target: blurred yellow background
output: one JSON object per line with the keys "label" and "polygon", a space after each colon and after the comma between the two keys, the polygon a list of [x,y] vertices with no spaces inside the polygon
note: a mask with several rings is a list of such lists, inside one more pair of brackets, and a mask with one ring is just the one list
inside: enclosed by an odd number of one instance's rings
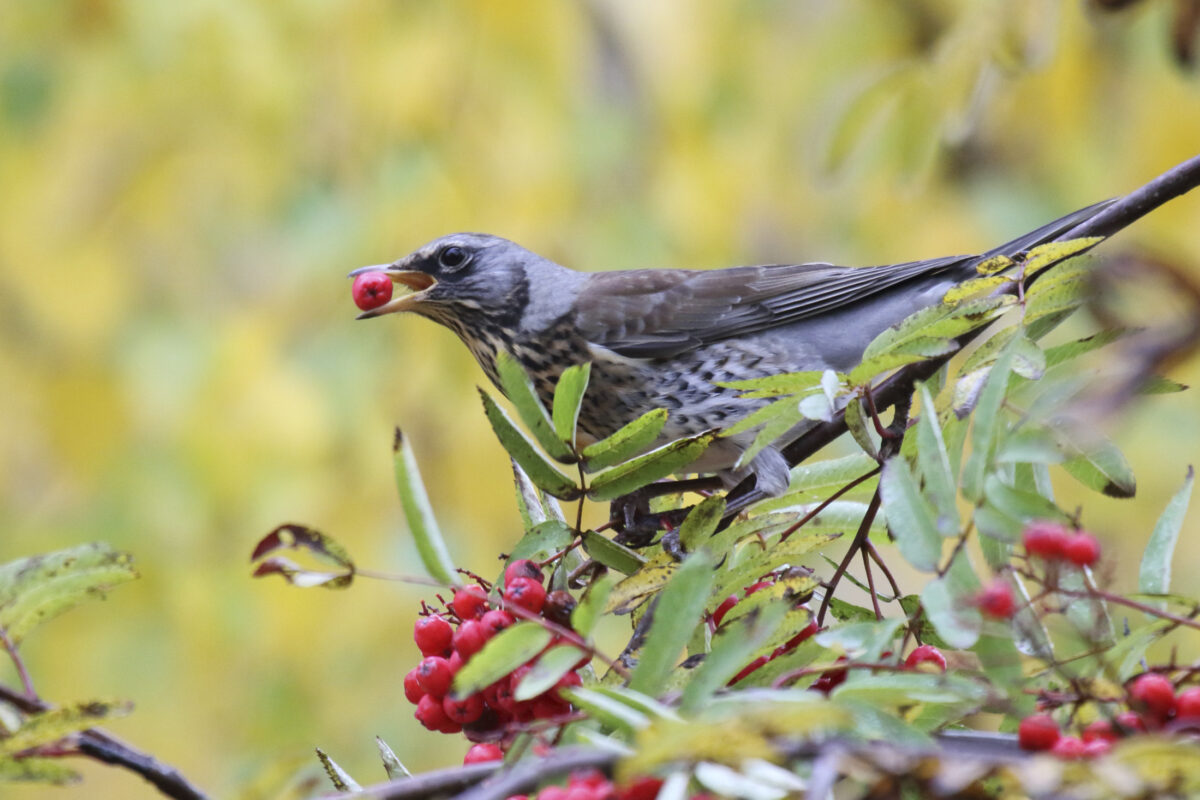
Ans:
{"label": "blurred yellow background", "polygon": [[[364,580],[347,592],[304,591],[248,577],[252,544],[280,521],[303,521],[339,538],[362,565],[405,573],[419,570],[393,491],[390,449],[394,424],[409,436],[458,563],[490,574],[519,531],[506,459],[487,427],[472,386],[485,378],[451,333],[415,317],[355,323],[346,271],[392,259],[455,229],[496,232],[577,269],[820,260],[859,265],[981,250],[1067,211],[1133,188],[1200,150],[1200,84],[1168,51],[1174,3],[1150,0],[1121,15],[1102,15],[1080,2],[939,0],[692,3],[571,2],[14,0],[0,18],[0,561],[98,539],[135,554],[142,579],[37,631],[23,650],[39,691],[51,702],[122,696],[138,707],[110,729],[180,769],[216,797],[270,797],[319,745],[363,782],[383,779],[371,737],[381,734],[414,771],[458,763],[465,745],[418,728],[399,684],[418,657],[410,639],[418,591]],[[1141,478],[1139,498],[1119,503],[1079,494],[1086,522],[1126,564],[1136,564],[1144,538],[1200,445],[1200,402],[1195,392],[1158,398],[1112,430]],[[1200,269],[1200,194],[1170,203],[1105,248],[1142,247]],[[4,785],[3,797],[153,797],[153,790],[128,773],[80,763],[87,782],[65,790]],[[1171,375],[1190,384],[1200,379],[1194,362]],[[1181,564],[1200,557],[1186,529]],[[1135,571],[1121,569],[1113,580],[1129,589]]]}

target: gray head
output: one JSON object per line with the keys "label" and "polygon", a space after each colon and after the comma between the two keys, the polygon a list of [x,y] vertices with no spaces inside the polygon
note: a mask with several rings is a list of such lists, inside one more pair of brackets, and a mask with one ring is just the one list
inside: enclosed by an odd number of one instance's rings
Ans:
{"label": "gray head", "polygon": [[368,271],[383,271],[395,282],[412,290],[377,308],[360,313],[359,320],[402,311],[412,311],[454,329],[465,338],[480,324],[516,328],[530,301],[531,282],[541,283],[549,272],[570,272],[508,240],[488,234],[456,233],[436,239],[390,265],[365,267],[350,273],[354,275]]}

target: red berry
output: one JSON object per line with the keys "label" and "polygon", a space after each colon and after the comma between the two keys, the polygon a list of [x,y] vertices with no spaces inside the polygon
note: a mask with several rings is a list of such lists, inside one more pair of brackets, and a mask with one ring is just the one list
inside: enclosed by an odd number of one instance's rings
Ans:
{"label": "red berry", "polygon": [[1147,712],[1155,717],[1166,718],[1174,708],[1176,701],[1174,687],[1170,680],[1162,675],[1155,673],[1145,673],[1134,680],[1128,689],[1129,703],[1132,709]]}
{"label": "red berry", "polygon": [[940,672],[945,672],[948,665],[943,654],[935,647],[931,645],[923,645],[914,649],[905,660],[904,666],[909,669],[916,669],[922,664],[932,664]]}
{"label": "red berry", "polygon": [[1084,743],[1088,743],[1099,740],[1114,741],[1119,738],[1111,723],[1105,719],[1098,719],[1087,725],[1082,732],[1082,739]]}
{"label": "red berry", "polygon": [[544,788],[537,796],[537,800],[566,800],[568,790],[564,787],[553,785]]}
{"label": "red berry", "polygon": [[1060,736],[1050,748],[1050,753],[1056,757],[1065,760],[1073,760],[1083,758],[1085,753],[1085,745],[1079,738],[1072,736]]}
{"label": "red berry", "polygon": [[572,615],[577,605],[577,600],[566,590],[556,590],[547,595],[542,611],[543,617],[564,627],[570,628]]}
{"label": "red berry", "polygon": [[522,608],[534,614],[540,613],[545,603],[546,597],[546,591],[540,582],[530,578],[518,577],[506,585],[503,596],[505,604]]}
{"label": "red berry", "polygon": [[471,656],[480,651],[495,632],[479,620],[472,619],[460,624],[453,637],[453,647],[465,663]]}
{"label": "red berry", "polygon": [[439,731],[451,722],[445,713],[441,701],[431,695],[425,695],[418,703],[414,716],[426,728],[433,731]]}
{"label": "red berry", "polygon": [[549,693],[556,698],[562,699],[560,692],[565,689],[577,688],[582,686],[582,679],[576,672],[572,671],[563,675],[556,683]]}
{"label": "red berry", "polygon": [[1093,566],[1100,558],[1100,544],[1094,536],[1088,533],[1080,533],[1067,540],[1063,548],[1063,555],[1066,559],[1079,566]]}
{"label": "red berry", "polygon": [[1117,714],[1114,718],[1114,725],[1120,731],[1121,735],[1129,735],[1136,732],[1145,732],[1147,727],[1141,715],[1133,711],[1124,711]]}
{"label": "red berry", "polygon": [[459,699],[453,699],[447,696],[443,701],[443,708],[448,718],[460,725],[466,725],[479,719],[484,709],[484,700],[479,694],[473,694],[467,697]]}
{"label": "red berry", "polygon": [[481,617],[488,607],[486,591],[480,586],[472,584],[459,588],[456,592],[450,604],[451,608],[460,620],[465,621]]}
{"label": "red berry", "polygon": [[530,578],[539,582],[543,582],[543,574],[541,569],[534,561],[527,559],[520,559],[510,563],[505,570],[504,577],[504,583],[507,587],[515,578],[520,577]]}
{"label": "red berry", "polygon": [[1194,722],[1200,719],[1200,687],[1191,687],[1180,692],[1176,699],[1176,718],[1180,720],[1188,719]]}
{"label": "red berry", "polygon": [[482,625],[491,630],[493,635],[506,628],[514,624],[515,620],[511,614],[505,611],[498,609],[493,609],[485,613],[479,621]]}
{"label": "red berry", "polygon": [[550,719],[570,713],[572,707],[566,701],[548,694],[544,694],[532,701],[532,711],[534,719]]}
{"label": "red berry", "polygon": [[502,761],[504,756],[503,750],[498,745],[490,743],[480,743],[472,746],[467,752],[463,761],[464,765],[497,761]]}
{"label": "red berry", "polygon": [[511,713],[514,703],[511,678],[506,676],[484,690],[483,695],[488,706],[497,710]]}
{"label": "red berry", "polygon": [[419,667],[415,667],[405,675],[404,682],[404,691],[406,699],[416,705],[427,692],[419,685],[418,674]]}
{"label": "red berry", "polygon": [[720,626],[724,618],[728,613],[739,601],[738,595],[730,595],[713,611],[712,616],[714,626]]}
{"label": "red berry", "polygon": [[1100,738],[1089,741],[1085,741],[1083,745],[1083,758],[1092,758],[1102,756],[1111,750],[1114,740]]}
{"label": "red berry", "polygon": [[454,674],[447,659],[435,656],[431,656],[421,660],[416,669],[416,677],[418,685],[428,694],[440,700],[449,690]]}
{"label": "red berry", "polygon": [[1039,557],[1052,560],[1062,558],[1065,545],[1071,537],[1070,531],[1059,523],[1043,520],[1029,523],[1023,531],[1023,542],[1027,555]]}
{"label": "red berry", "polygon": [[1009,619],[1015,611],[1015,602],[1012,590],[1008,582],[1002,578],[996,578],[977,597],[976,602],[981,612],[988,616],[999,619]]}
{"label": "red berry", "polygon": [[1052,717],[1046,714],[1030,715],[1020,721],[1018,729],[1018,744],[1023,749],[1033,751],[1049,750],[1060,739],[1060,732],[1057,724]]}
{"label": "red berry", "polygon": [[569,785],[586,786],[599,789],[607,790],[612,787],[610,781],[599,770],[592,769],[583,771],[571,773],[568,781]]}
{"label": "red berry", "polygon": [[635,778],[632,782],[616,788],[616,800],[655,800],[663,784],[662,779],[646,776]]}
{"label": "red berry", "polygon": [[352,285],[352,296],[356,306],[365,311],[371,310],[383,305],[391,299],[394,285],[388,275],[381,271],[364,272],[356,276]]}
{"label": "red berry", "polygon": [[414,626],[414,640],[424,656],[443,656],[450,649],[451,641],[454,631],[450,623],[438,614],[430,616],[418,618]]}

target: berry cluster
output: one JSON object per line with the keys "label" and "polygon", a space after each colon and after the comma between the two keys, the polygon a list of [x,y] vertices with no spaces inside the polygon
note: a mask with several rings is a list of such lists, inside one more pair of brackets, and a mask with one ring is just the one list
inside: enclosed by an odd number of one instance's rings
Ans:
{"label": "berry cluster", "polygon": [[[517,702],[514,691],[532,668],[532,660],[478,693],[459,698],[450,693],[454,675],[499,632],[515,623],[514,611],[528,615],[540,615],[560,625],[567,625],[575,600],[566,592],[546,592],[540,567],[530,560],[517,560],[507,567],[499,606],[494,608],[483,585],[468,585],[457,590],[444,613],[430,613],[417,619],[413,638],[425,658],[404,677],[405,698],[417,706],[415,716],[427,729],[447,733],[463,732],[474,741],[497,739],[511,723],[524,723],[569,715],[572,706],[560,695],[562,689],[582,685],[578,672],[590,659],[587,655],[546,692],[532,699]],[[494,745],[479,746],[467,754],[472,763],[502,757],[502,751]]]}
{"label": "berry cluster", "polygon": [[357,275],[352,285],[352,297],[357,307],[364,311],[372,310],[385,304],[391,299],[393,291],[393,284],[387,274],[381,271],[371,271]]}
{"label": "berry cluster", "polygon": [[1127,709],[1115,714],[1111,719],[1097,719],[1082,729],[1079,736],[1064,735],[1053,717],[1045,713],[1028,716],[1019,723],[1018,741],[1023,750],[1044,751],[1066,760],[1094,757],[1106,753],[1119,738],[1141,733],[1166,729],[1200,729],[1200,687],[1192,687],[1176,693],[1175,687],[1169,679],[1159,673],[1144,673],[1130,682],[1126,692]]}
{"label": "berry cluster", "polygon": [[[947,667],[947,661],[939,649],[932,645],[922,645],[915,648],[906,658],[901,667],[904,671],[945,672]],[[820,692],[827,695],[847,679],[847,668],[836,668],[824,671],[809,687],[810,690]],[[879,655],[882,660],[892,656],[892,651],[885,651]],[[837,658],[838,663],[844,663],[849,660],[844,656]]]}
{"label": "berry cluster", "polygon": [[1049,561],[1067,561],[1081,567],[1094,565],[1100,558],[1100,544],[1094,536],[1086,532],[1076,532],[1058,523],[1047,521],[1034,521],[1023,530],[1022,539],[1027,556],[1040,558]]}

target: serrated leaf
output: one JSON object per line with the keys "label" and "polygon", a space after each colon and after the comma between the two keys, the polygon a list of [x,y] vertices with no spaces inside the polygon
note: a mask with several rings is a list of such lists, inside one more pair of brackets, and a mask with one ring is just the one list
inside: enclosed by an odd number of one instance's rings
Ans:
{"label": "serrated leaf", "polygon": [[589,530],[583,533],[583,547],[590,557],[607,567],[625,575],[631,575],[638,571],[646,562],[645,558],[636,552],[594,531]]}
{"label": "serrated leaf", "polygon": [[607,613],[620,615],[628,613],[650,596],[665,586],[678,568],[678,563],[668,553],[660,553],[649,561],[641,568],[617,584],[614,588],[608,600]]}
{"label": "serrated leaf", "polygon": [[982,616],[969,597],[963,595],[957,591],[953,582],[943,577],[939,577],[929,582],[921,592],[921,603],[928,618],[942,640],[955,649],[965,649],[974,645],[978,639],[982,624]]}
{"label": "serrated leaf", "polygon": [[1142,381],[1137,390],[1138,394],[1145,395],[1153,395],[1175,393],[1185,391],[1188,386],[1159,375],[1151,375]]}
{"label": "serrated leaf", "polygon": [[1002,437],[998,444],[994,460],[998,464],[1026,463],[1033,464],[1047,464],[1060,463],[1066,458],[1053,436],[1042,428],[1032,427],[1029,423],[1009,435]]}
{"label": "serrated leaf", "polygon": [[[783,542],[777,542],[738,563],[731,569],[718,573],[712,598],[709,603],[713,609],[727,596],[733,593],[739,593],[768,574],[775,572],[786,566],[799,566],[801,557],[838,538],[839,534],[821,530],[811,529],[805,526]],[[746,613],[769,598],[787,598],[794,604],[811,593],[817,584],[817,579],[809,574],[795,577],[778,578],[774,586],[759,590],[766,593],[761,597],[756,593],[740,603],[728,615],[731,619],[742,613]]]}
{"label": "serrated leaf", "polygon": [[656,408],[644,414],[607,437],[584,448],[581,453],[586,471],[593,472],[627,460],[641,452],[654,443],[668,419],[668,412],[661,408]]}
{"label": "serrated leaf", "polygon": [[993,457],[1000,432],[1004,427],[1001,411],[1007,389],[1012,359],[1011,351],[1006,349],[991,367],[973,415],[971,437],[972,449],[965,463],[960,481],[960,489],[965,497],[973,502],[981,499],[984,486],[984,478]]}
{"label": "serrated leaf", "polygon": [[823,371],[809,371],[805,372],[783,373],[753,379],[716,382],[719,387],[734,389],[742,393],[740,397],[745,399],[773,397],[806,393],[820,386],[823,378]]}
{"label": "serrated leaf", "polygon": [[557,520],[547,520],[528,531],[512,549],[509,555],[509,561],[524,559],[543,561],[568,547],[574,539],[574,532],[564,523]]}
{"label": "serrated leaf", "polygon": [[989,474],[985,480],[984,497],[996,508],[1006,514],[1022,522],[1026,522],[1037,519],[1044,519],[1068,522],[1070,518],[1049,500],[1037,493],[1016,488],[1007,484],[997,474]]}
{"label": "serrated leaf", "polygon": [[1014,373],[1028,380],[1038,380],[1044,375],[1046,368],[1046,356],[1039,346],[1026,336],[1018,335],[1013,338],[1010,348],[1012,355],[1012,361],[1011,368]]}
{"label": "serrated leaf", "polygon": [[556,384],[553,402],[552,419],[556,436],[561,440],[574,446],[577,423],[583,397],[588,386],[591,366],[589,362],[572,366],[563,371]]}
{"label": "serrated leaf", "polygon": [[[799,496],[807,500],[824,500],[850,482],[867,474],[877,467],[877,461],[864,453],[853,453],[847,456],[819,461],[803,462],[791,470],[791,479],[787,497]],[[869,493],[875,484],[873,479],[862,482],[854,491]]]}
{"label": "serrated leaf", "polygon": [[19,728],[8,736],[0,739],[0,757],[11,756],[26,750],[52,744],[69,735],[94,727],[110,719],[127,715],[133,710],[133,704],[126,701],[103,701],[98,700],[78,703],[44,711],[28,716]]}
{"label": "serrated leaf", "polygon": [[616,581],[611,575],[607,574],[592,582],[572,613],[571,618],[571,627],[577,634],[585,639],[590,636],[595,625],[602,615]]}
{"label": "serrated leaf", "polygon": [[567,500],[578,498],[580,491],[574,481],[562,473],[541,455],[523,432],[519,430],[505,412],[487,393],[480,389],[479,393],[489,422],[502,445],[535,485],[552,496]]}
{"label": "serrated leaf", "polygon": [[942,538],[937,529],[935,512],[932,506],[922,495],[907,462],[903,458],[897,457],[885,462],[879,487],[889,527],[896,539],[897,546],[902,556],[918,570],[929,572],[936,571],[942,548]]}
{"label": "serrated leaf", "polygon": [[671,442],[634,459],[624,462],[592,476],[588,490],[588,497],[594,500],[603,501],[615,499],[676,472],[690,464],[702,455],[717,434],[710,432]]}
{"label": "serrated leaf", "polygon": [[1137,331],[1135,329],[1123,328],[1115,328],[1102,330],[1093,335],[1045,349],[1047,367],[1053,367],[1108,345]]}
{"label": "serrated leaf", "polygon": [[551,648],[541,655],[514,690],[513,695],[515,700],[522,701],[533,699],[555,686],[559,679],[572,670],[577,663],[589,655],[574,645],[565,644]]}
{"label": "serrated leaf", "polygon": [[412,777],[411,773],[399,759],[387,743],[380,737],[376,735],[375,740],[379,754],[389,780],[395,780]]}
{"label": "serrated leaf", "polygon": [[91,543],[49,553],[15,560],[0,566],[0,625],[14,646],[18,646],[36,626],[73,608],[85,600],[103,597],[107,591],[138,576],[130,554],[116,551],[105,543]]}
{"label": "serrated leaf", "polygon": [[634,732],[650,724],[650,718],[646,713],[614,695],[595,689],[577,687],[561,691],[562,696],[607,728],[628,733]]}
{"label": "serrated leaf", "polygon": [[1157,521],[1146,547],[1140,565],[1138,587],[1142,593],[1166,594],[1170,587],[1171,569],[1176,545],[1191,496],[1194,480],[1194,469],[1189,465],[1183,486],[1171,499]]}
{"label": "serrated leaf", "polygon": [[907,343],[925,340],[931,343],[937,340],[951,340],[987,324],[1007,308],[1016,303],[1016,299],[1007,295],[997,295],[960,303],[948,304],[944,303],[922,309],[904,319],[901,323],[880,333],[864,351],[863,358],[865,362],[889,352],[897,351]]}
{"label": "serrated leaf", "polygon": [[853,439],[868,456],[874,459],[878,453],[878,446],[873,438],[867,424],[867,417],[862,410],[862,401],[858,399],[852,399],[845,408],[844,417],[847,427]]}
{"label": "serrated leaf", "polygon": [[1136,494],[1136,480],[1129,465],[1121,451],[1111,442],[1104,440],[1091,443],[1085,451],[1076,446],[1077,456],[1066,461],[1061,466],[1078,481],[1088,487],[1111,497],[1120,498],[1130,498]]}
{"label": "serrated leaf", "polygon": [[704,499],[691,510],[679,528],[679,540],[684,552],[690,552],[706,544],[715,532],[723,516],[726,505],[724,497],[720,496],[713,496]]}
{"label": "serrated leaf", "polygon": [[687,556],[660,594],[653,611],[654,617],[637,665],[631,675],[628,688],[650,695],[656,695],[661,691],[696,626],[701,623],[705,605],[714,577],[712,561],[703,550]]}
{"label": "serrated leaf", "polygon": [[432,578],[448,585],[460,585],[461,581],[443,538],[420,475],[415,455],[398,427],[395,432],[393,447],[394,474],[403,512],[423,566]]}
{"label": "serrated leaf", "polygon": [[550,457],[562,463],[571,463],[576,459],[566,441],[573,434],[560,438],[528,375],[519,362],[501,349],[497,354],[495,361],[501,387],[505,395],[515,407],[522,421],[538,443]]}
{"label": "serrated leaf", "polygon": [[549,644],[553,637],[549,631],[534,622],[521,621],[490,638],[482,649],[470,658],[455,675],[452,686],[452,696],[465,697],[480,691],[536,657]]}
{"label": "serrated leaf", "polygon": [[916,336],[891,346],[885,351],[866,358],[849,373],[848,380],[851,385],[862,385],[868,383],[876,376],[905,365],[953,353],[958,349],[951,337]]}
{"label": "serrated leaf", "polygon": [[917,445],[917,463],[923,479],[925,492],[931,501],[936,512],[936,529],[943,536],[957,535],[959,528],[959,521],[957,507],[957,489],[955,477],[952,473],[948,452],[937,417],[934,402],[926,386],[922,383],[917,390],[921,405],[921,412],[916,424],[915,438]]}
{"label": "serrated leaf", "polygon": [[362,792],[362,786],[354,780],[351,775],[324,752],[321,748],[317,747],[315,751],[317,756],[333,786],[338,792]]}
{"label": "serrated leaf", "polygon": [[1072,279],[1044,285],[1038,284],[1034,286],[1027,298],[1024,322],[1028,325],[1040,319],[1073,311],[1083,303],[1086,282],[1083,276],[1077,276]]}

